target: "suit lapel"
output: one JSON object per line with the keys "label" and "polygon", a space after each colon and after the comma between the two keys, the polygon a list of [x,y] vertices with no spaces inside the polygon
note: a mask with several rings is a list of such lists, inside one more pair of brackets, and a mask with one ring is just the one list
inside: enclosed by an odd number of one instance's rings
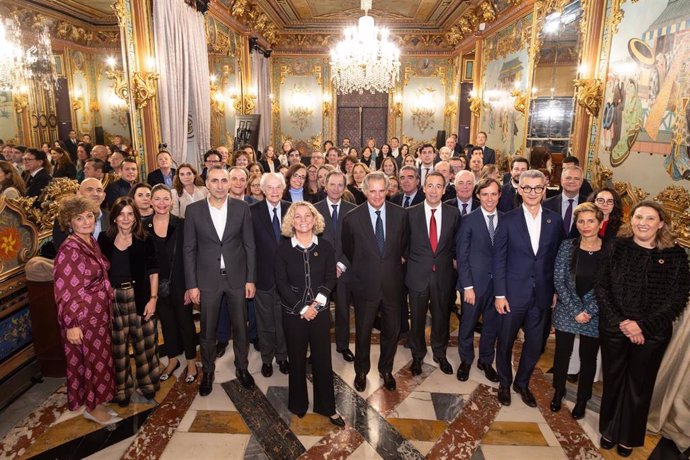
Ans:
{"label": "suit lapel", "polygon": [[[526,221],[526,218],[524,214],[524,209],[520,206],[519,218],[520,224],[522,228],[520,232],[526,240],[526,242],[532,253],[536,256],[532,247],[531,240]],[[543,210],[542,215],[543,217]],[[541,242],[541,237],[540,240]]]}
{"label": "suit lapel", "polygon": [[225,226],[222,239],[221,238],[221,242],[224,241],[228,234],[230,226],[231,213],[230,210],[231,198],[228,197],[227,200],[226,204],[227,208],[227,214],[226,219]]}
{"label": "suit lapel", "polygon": [[542,208],[541,227],[539,245],[538,252],[545,248],[546,244],[548,243],[547,239],[549,239],[549,233],[551,228],[554,224],[553,219],[547,215]]}
{"label": "suit lapel", "polygon": [[[209,223],[211,232],[216,239],[220,242],[213,220],[211,216],[210,209],[211,204],[206,199],[206,206],[203,207],[203,212],[204,216],[208,222]],[[226,223],[226,228],[227,226],[227,221]]]}

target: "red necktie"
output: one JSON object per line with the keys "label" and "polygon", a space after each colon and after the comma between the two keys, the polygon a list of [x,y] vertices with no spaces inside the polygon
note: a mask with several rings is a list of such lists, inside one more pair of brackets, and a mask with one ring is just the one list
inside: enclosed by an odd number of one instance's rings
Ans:
{"label": "red necktie", "polygon": [[431,215],[429,229],[429,236],[431,248],[434,253],[436,252],[438,243],[437,236],[437,223],[435,217],[435,213],[436,209],[431,209]]}

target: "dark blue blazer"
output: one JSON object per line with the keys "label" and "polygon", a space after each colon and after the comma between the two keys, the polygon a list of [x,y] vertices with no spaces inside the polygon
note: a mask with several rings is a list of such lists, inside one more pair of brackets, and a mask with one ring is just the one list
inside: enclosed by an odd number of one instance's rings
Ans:
{"label": "dark blue blazer", "polygon": [[[150,172],[147,177],[147,183],[152,187],[158,184],[163,184],[165,183],[163,175],[160,169],[157,169]],[[171,173],[174,178],[176,172],[176,168],[171,168]]]}
{"label": "dark blue blazer", "polygon": [[485,165],[490,164],[494,164],[496,163],[496,159],[495,150],[490,148],[491,147],[484,146],[483,151],[483,164]]}
{"label": "dark blue blazer", "polygon": [[[269,205],[266,199],[255,203],[250,206],[253,230],[256,249],[256,265],[257,269],[256,284],[256,288],[263,291],[272,289],[275,285],[274,268],[275,255],[279,246],[280,242],[276,242],[272,221],[269,212]],[[290,206],[289,202],[282,200],[280,209],[282,225],[282,219]],[[288,238],[281,236],[280,241]]]}
{"label": "dark blue blazer", "polygon": [[533,252],[522,205],[504,215],[499,223],[494,244],[494,296],[506,296],[511,309],[525,309],[532,305],[544,309],[550,307],[554,291],[554,264],[562,237],[562,220],[559,214],[542,206],[541,234],[537,254]]}
{"label": "dark blue blazer", "polygon": [[[418,189],[415,196],[411,201],[409,207],[416,205],[425,201],[425,194],[422,189]],[[402,207],[405,195],[404,191],[399,193],[392,197],[390,201],[395,204]]]}
{"label": "dark blue blazer", "polygon": [[[562,202],[562,193],[558,194],[548,199],[543,202],[543,207],[551,210],[558,213],[560,217],[563,215]],[[570,228],[569,233],[564,237],[568,239],[573,238],[577,238],[579,235],[579,230],[578,232],[574,219]],[[583,203],[587,200],[587,195],[581,193],[578,197],[578,204]]]}
{"label": "dark blue blazer", "polygon": [[[462,292],[464,287],[472,286],[477,297],[482,296],[492,284],[494,247],[491,243],[487,225],[481,209],[477,208],[469,214],[461,218],[459,230],[456,236],[456,257],[459,277],[457,285],[457,289]],[[497,210],[498,219],[496,223],[496,232],[503,223],[504,213]]]}
{"label": "dark blue blazer", "polygon": [[[500,211],[506,213],[516,208],[515,200],[516,200],[517,191],[510,182],[506,182],[501,189],[501,195],[499,199],[498,208]],[[511,181],[510,177],[508,180]]]}

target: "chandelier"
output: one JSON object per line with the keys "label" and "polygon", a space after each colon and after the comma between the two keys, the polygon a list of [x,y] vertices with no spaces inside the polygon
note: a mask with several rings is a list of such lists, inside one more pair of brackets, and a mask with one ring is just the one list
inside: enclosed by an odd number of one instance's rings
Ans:
{"label": "chandelier", "polygon": [[20,36],[19,31],[11,19],[0,18],[0,91],[10,91],[15,87],[17,82],[23,78],[23,54],[20,42]]}
{"label": "chandelier", "polygon": [[332,49],[330,63],[333,84],[338,94],[347,94],[357,91],[360,95],[365,91],[374,92],[387,92],[394,87],[399,78],[400,60],[400,50],[389,39],[388,29],[380,29],[375,26],[374,19],[367,14],[372,5],[372,0],[361,0],[361,8],[366,14],[358,19],[358,26],[346,28],[344,32],[345,38]]}

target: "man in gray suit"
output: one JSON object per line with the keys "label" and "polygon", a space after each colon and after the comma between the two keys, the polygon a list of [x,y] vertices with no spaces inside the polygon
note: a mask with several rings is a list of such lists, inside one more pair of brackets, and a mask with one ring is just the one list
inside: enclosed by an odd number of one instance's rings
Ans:
{"label": "man in gray suit", "polygon": [[248,363],[247,313],[245,306],[245,298],[253,298],[255,294],[256,255],[250,208],[245,202],[228,197],[229,175],[225,169],[212,169],[207,172],[206,183],[209,193],[207,200],[199,201],[188,206],[186,211],[184,249],[185,276],[187,289],[186,297],[194,303],[201,304],[201,325],[200,342],[204,375],[198,392],[202,397],[211,394],[215,368],[216,330],[221,299],[225,296],[228,302],[232,326],[236,374],[242,385],[248,389],[255,384],[247,369]]}
{"label": "man in gray suit", "polygon": [[330,243],[336,249],[337,273],[338,277],[337,288],[334,295],[335,299],[335,324],[336,346],[337,352],[342,354],[343,358],[349,362],[354,361],[354,355],[349,348],[350,324],[349,306],[353,297],[350,288],[347,283],[350,274],[346,272],[351,263],[342,252],[341,238],[343,218],[349,212],[357,206],[342,199],[346,184],[346,175],[339,171],[332,171],[327,175],[325,189],[327,194],[327,198],[315,204],[316,209],[324,216],[325,228],[322,237]]}

